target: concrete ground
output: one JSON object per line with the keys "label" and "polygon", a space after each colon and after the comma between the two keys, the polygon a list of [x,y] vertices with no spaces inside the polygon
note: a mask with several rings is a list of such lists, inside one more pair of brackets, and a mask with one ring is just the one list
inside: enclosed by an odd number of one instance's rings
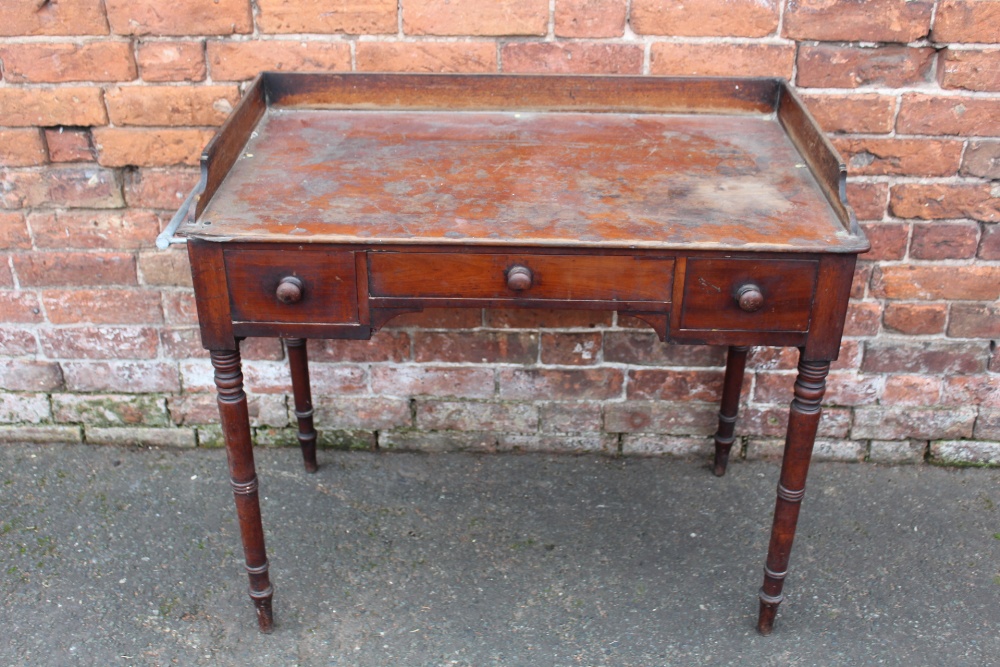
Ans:
{"label": "concrete ground", "polygon": [[812,470],[783,604],[773,636],[759,637],[753,628],[777,476],[775,463],[734,463],[725,479],[713,478],[704,463],[671,460],[525,455],[320,453],[320,473],[306,475],[294,449],[258,451],[263,511],[275,587],[276,633],[258,635],[249,598],[223,452],[33,445],[0,447],[0,665],[277,665],[426,666],[891,665],[999,665],[1000,653],[1000,471],[817,463]]}

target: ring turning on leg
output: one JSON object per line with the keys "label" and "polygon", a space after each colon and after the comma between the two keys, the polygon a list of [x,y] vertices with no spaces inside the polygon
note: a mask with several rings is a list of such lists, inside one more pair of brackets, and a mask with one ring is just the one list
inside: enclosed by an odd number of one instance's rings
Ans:
{"label": "ring turning on leg", "polygon": [[298,338],[290,338],[286,340],[288,352],[295,407],[295,413],[298,424],[298,435],[305,468],[307,472],[316,472],[318,468],[316,453],[317,434],[313,422],[313,412],[306,345],[306,340]]}
{"label": "ring turning on leg", "polygon": [[715,453],[713,471],[716,476],[723,476],[726,470],[732,445],[734,441],[734,434],[739,405],[740,395],[743,383],[746,360],[749,346],[731,346],[728,350],[723,390],[719,415],[719,427],[714,437]]}

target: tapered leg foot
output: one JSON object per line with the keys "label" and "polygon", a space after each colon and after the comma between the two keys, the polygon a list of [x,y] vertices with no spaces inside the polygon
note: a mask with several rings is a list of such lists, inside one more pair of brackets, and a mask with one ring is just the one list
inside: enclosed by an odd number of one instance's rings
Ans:
{"label": "tapered leg foot", "polygon": [[288,338],[287,344],[295,407],[295,413],[298,424],[298,434],[305,470],[310,473],[315,473],[318,469],[316,454],[317,435],[313,422],[313,412],[306,345],[306,340],[298,338]]}
{"label": "tapered leg foot", "polygon": [[239,524],[245,559],[245,566],[249,581],[249,594],[255,605],[261,631],[270,632],[273,627],[273,614],[271,604],[273,589],[271,585],[259,504],[258,481],[255,470],[246,395],[243,390],[243,380],[239,350],[217,351],[210,352],[215,372],[215,381],[218,392],[218,401],[230,472],[230,478]]}
{"label": "tapered leg foot", "polygon": [[723,476],[727,468],[731,448],[735,439],[734,433],[749,346],[731,346],[728,350],[726,367],[722,397],[719,415],[719,424],[718,429],[714,437],[715,449],[713,472],[716,476]]}
{"label": "tapered leg foot", "polygon": [[800,359],[790,412],[771,534],[764,574],[764,582],[759,594],[760,602],[758,630],[765,635],[772,631],[778,607],[783,599],[783,586],[787,571],[810,461],[821,412],[820,406],[825,390],[830,363],[825,361],[809,361]]}

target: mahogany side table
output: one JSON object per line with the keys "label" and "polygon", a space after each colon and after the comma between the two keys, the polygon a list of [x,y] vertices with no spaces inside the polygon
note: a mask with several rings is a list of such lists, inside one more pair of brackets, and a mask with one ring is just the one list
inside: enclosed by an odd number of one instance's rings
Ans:
{"label": "mahogany side table", "polygon": [[[614,309],[646,321],[666,343],[729,345],[713,472],[724,474],[733,437],[747,352],[751,345],[795,346],[800,352],[759,608],[758,631],[770,633],[782,593],[830,364],[838,355],[856,258],[869,247],[845,198],[845,167],[793,90],[783,80],[581,76],[308,74],[263,73],[203,153],[201,182],[158,242],[187,239],[203,344],[211,354],[233,489],[253,600],[262,632],[273,629],[272,596],[239,350],[244,336],[273,336],[287,339],[299,436],[307,471],[317,468],[305,338],[368,339],[393,316],[429,307]],[[195,218],[180,225],[198,193]]]}

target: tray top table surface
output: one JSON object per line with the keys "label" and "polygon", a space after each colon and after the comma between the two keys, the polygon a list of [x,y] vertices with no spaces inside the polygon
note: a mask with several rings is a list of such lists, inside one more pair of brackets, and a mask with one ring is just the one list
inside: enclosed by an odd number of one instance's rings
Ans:
{"label": "tray top table surface", "polygon": [[688,114],[503,111],[439,111],[273,108],[264,113],[220,186],[197,219],[181,229],[182,235],[209,240],[311,243],[528,245],[569,247],[682,248],[794,251],[859,252],[865,241],[846,229],[774,114]]}

